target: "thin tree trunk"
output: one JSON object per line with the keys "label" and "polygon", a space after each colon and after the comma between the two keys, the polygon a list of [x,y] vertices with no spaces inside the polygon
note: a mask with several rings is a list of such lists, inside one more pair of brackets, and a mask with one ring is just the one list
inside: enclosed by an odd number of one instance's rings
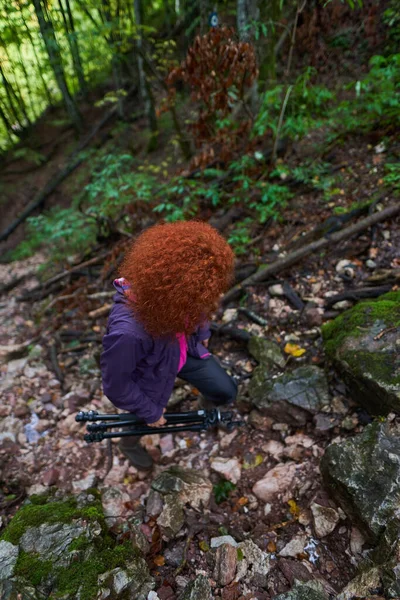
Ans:
{"label": "thin tree trunk", "polygon": [[39,74],[43,87],[45,93],[48,100],[50,107],[53,101],[51,94],[44,77],[40,60],[37,53],[35,44],[32,37],[31,32],[25,20],[21,4],[18,1],[18,6],[20,11],[23,24],[24,28],[26,32],[32,47],[33,52],[38,68]]}
{"label": "thin tree trunk", "polygon": [[79,83],[79,89],[84,95],[86,92],[86,83],[77,39],[75,30],[73,17],[70,5],[69,0],[66,0],[66,6],[67,14],[66,14],[61,0],[58,0],[59,5],[64,23],[74,67],[75,72]]}
{"label": "thin tree trunk", "polygon": [[[240,40],[242,41],[251,43],[255,45],[254,22],[258,21],[260,12],[258,6],[258,0],[237,0],[237,27]],[[257,81],[255,81],[252,86],[250,95],[251,101],[251,107],[253,115],[257,114],[259,106],[258,85]]]}
{"label": "thin tree trunk", "polygon": [[0,63],[0,74],[3,82],[4,88],[8,102],[9,110],[21,129],[22,130],[24,129],[24,125],[21,121],[19,113],[14,103],[13,97],[16,94],[13,94],[13,90],[11,85],[8,81],[2,67]]}
{"label": "thin tree trunk", "polygon": [[71,95],[67,84],[61,58],[60,48],[57,42],[52,22],[46,18],[41,4],[41,0],[33,0],[33,2],[40,29],[46,48],[49,59],[58,87],[60,91],[68,114],[76,127],[81,130],[82,125],[81,116]]}
{"label": "thin tree trunk", "polygon": [[38,115],[33,97],[33,93],[30,84],[29,77],[27,71],[25,67],[25,63],[20,50],[20,46],[19,45],[17,46],[18,50],[18,54],[21,67],[24,74],[25,83],[29,99],[29,103],[34,117],[36,119]]}
{"label": "thin tree trunk", "polygon": [[158,125],[155,111],[154,102],[144,68],[144,63],[142,55],[143,51],[143,42],[141,26],[142,26],[141,0],[134,0],[134,11],[137,30],[137,42],[136,42],[138,51],[137,56],[137,62],[138,66],[140,90],[144,105],[146,117],[147,117],[151,134],[151,138],[149,146],[149,150],[153,150],[157,146],[158,138]]}
{"label": "thin tree trunk", "polygon": [[0,118],[5,126],[7,134],[7,136],[10,142],[12,142],[13,141],[11,133],[12,131],[12,127],[10,122],[0,103]]}

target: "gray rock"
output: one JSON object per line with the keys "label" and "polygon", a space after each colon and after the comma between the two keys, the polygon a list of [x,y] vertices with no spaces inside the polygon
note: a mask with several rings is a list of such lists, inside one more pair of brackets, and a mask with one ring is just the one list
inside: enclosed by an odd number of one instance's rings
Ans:
{"label": "gray rock", "polygon": [[248,343],[248,349],[251,355],[262,365],[271,366],[275,365],[282,368],[285,366],[285,359],[278,345],[265,338],[257,336],[252,336]]}
{"label": "gray rock", "polygon": [[85,522],[66,524],[58,523],[52,524],[44,523],[38,527],[32,527],[27,529],[20,539],[20,546],[23,551],[27,553],[33,553],[39,555],[42,561],[49,560],[60,565],[65,566],[69,565],[72,559],[72,555],[68,550],[71,542],[84,534],[90,540],[98,536],[101,532],[101,528],[98,523],[86,524]]}
{"label": "gray rock", "polygon": [[182,562],[184,554],[184,543],[175,543],[172,547],[165,550],[164,555],[167,564],[171,565],[175,567],[179,567]]}
{"label": "gray rock", "polygon": [[370,538],[376,539],[383,532],[398,509],[398,499],[400,492],[400,426],[393,424],[384,424],[376,422],[367,426],[363,433],[340,444],[334,444],[328,447],[321,462],[321,471],[325,481],[335,499],[359,524],[361,530]]}
{"label": "gray rock", "polygon": [[212,485],[208,478],[203,475],[199,472],[191,469],[185,469],[178,466],[173,466],[159,474],[153,481],[151,485],[152,489],[162,494],[176,494],[182,505],[188,504],[194,508],[199,509],[203,506],[207,505],[210,499],[212,491]]}
{"label": "gray rock", "polygon": [[314,581],[310,581],[308,582],[304,582],[302,583],[296,582],[295,586],[288,592],[274,596],[272,600],[328,600],[328,595],[324,589],[321,583]]}
{"label": "gray rock", "polygon": [[18,559],[19,551],[18,546],[13,545],[9,542],[2,540],[4,541],[0,541],[0,582],[12,577]]}
{"label": "gray rock", "polygon": [[211,548],[217,548],[224,544],[229,544],[232,546],[237,547],[238,543],[235,541],[233,537],[229,535],[225,535],[225,536],[216,537],[212,538],[210,544]]}
{"label": "gray rock", "polygon": [[316,503],[313,503],[310,508],[313,516],[315,533],[318,538],[323,538],[332,533],[338,523],[340,519],[339,515],[337,511],[330,507],[322,506]]}
{"label": "gray rock", "polygon": [[400,292],[390,292],[377,300],[362,302],[324,326],[322,330],[326,352],[343,374],[350,389],[352,398],[372,413],[377,415],[388,414],[391,410],[400,411],[400,355],[397,343],[399,339],[400,305]]}
{"label": "gray rock", "polygon": [[182,505],[176,494],[170,494],[165,496],[164,501],[164,507],[162,512],[156,521],[163,531],[169,538],[173,538],[180,530],[183,526],[184,522],[184,513]]}
{"label": "gray rock", "polygon": [[157,516],[162,513],[163,505],[163,500],[161,494],[155,490],[151,490],[148,497],[146,505],[146,511],[147,515],[152,516]]}
{"label": "gray rock", "polygon": [[[155,585],[154,579],[150,575],[146,562],[143,558],[138,557],[129,562],[122,568],[117,568],[107,573],[100,575],[98,579],[98,586],[103,592],[102,598],[110,598],[110,600],[118,600],[120,597],[138,600],[146,600],[150,591],[154,589]],[[108,588],[110,591],[110,595],[103,595]]]}
{"label": "gray rock", "polygon": [[198,575],[196,579],[190,582],[185,588],[182,594],[179,598],[179,600],[211,600],[212,597],[211,592],[211,587],[208,578],[203,575]]}
{"label": "gray rock", "polygon": [[245,577],[250,578],[256,575],[265,576],[269,573],[270,565],[269,555],[263,551],[251,540],[247,540],[240,543],[237,548],[238,554],[237,574],[236,575],[235,581],[239,581]]}
{"label": "gray rock", "polygon": [[328,384],[323,370],[315,366],[305,366],[272,379],[260,366],[255,370],[249,386],[249,395],[252,403],[260,412],[277,420],[286,422],[295,425],[303,425],[313,416],[329,404]]}
{"label": "gray rock", "polygon": [[375,595],[375,593],[380,587],[380,570],[376,567],[372,568],[362,572],[347,585],[337,597],[337,600],[351,600],[354,598],[367,598],[370,596]]}

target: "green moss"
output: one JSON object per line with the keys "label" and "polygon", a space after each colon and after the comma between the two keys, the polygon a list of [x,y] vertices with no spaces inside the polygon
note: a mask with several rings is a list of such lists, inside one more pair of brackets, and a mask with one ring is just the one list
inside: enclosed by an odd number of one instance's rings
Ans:
{"label": "green moss", "polygon": [[350,351],[341,353],[341,360],[348,364],[353,372],[361,377],[373,374],[374,379],[378,382],[382,382],[391,385],[395,385],[400,384],[400,375],[396,377],[393,375],[396,371],[396,354],[385,352],[375,352],[358,350],[356,353]]}
{"label": "green moss", "polygon": [[322,328],[322,333],[325,344],[326,353],[332,358],[335,356],[337,350],[343,343],[346,338],[350,337],[357,337],[363,334],[372,325],[377,321],[381,321],[391,327],[395,327],[400,326],[400,292],[390,292],[377,300],[373,300],[361,302],[338,317],[334,320],[326,324]]}
{"label": "green moss", "polygon": [[104,516],[100,500],[97,496],[90,505],[78,509],[76,498],[70,498],[64,502],[49,501],[49,497],[44,497],[44,504],[41,496],[32,497],[30,503],[23,506],[13,518],[0,539],[11,542],[16,545],[28,527],[37,527],[44,523],[69,523],[75,519],[84,518],[92,521],[96,520],[102,525],[104,525]]}
{"label": "green moss", "polygon": [[38,555],[29,554],[21,550],[19,554],[15,569],[15,575],[22,577],[29,581],[35,587],[39,585],[42,581],[48,577],[52,570],[53,566],[51,561],[43,561],[38,558]]}

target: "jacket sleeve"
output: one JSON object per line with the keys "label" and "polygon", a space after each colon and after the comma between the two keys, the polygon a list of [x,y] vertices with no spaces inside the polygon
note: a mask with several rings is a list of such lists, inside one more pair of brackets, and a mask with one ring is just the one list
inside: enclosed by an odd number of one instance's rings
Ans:
{"label": "jacket sleeve", "polygon": [[211,337],[211,332],[208,321],[206,322],[198,328],[197,333],[197,338],[199,342],[203,341]]}
{"label": "jacket sleeve", "polygon": [[138,384],[131,378],[139,357],[142,353],[140,340],[126,332],[107,333],[103,339],[103,352],[101,356],[101,368],[104,393],[116,407],[131,412],[148,423],[156,422],[162,415],[162,407],[158,406],[142,392]]}

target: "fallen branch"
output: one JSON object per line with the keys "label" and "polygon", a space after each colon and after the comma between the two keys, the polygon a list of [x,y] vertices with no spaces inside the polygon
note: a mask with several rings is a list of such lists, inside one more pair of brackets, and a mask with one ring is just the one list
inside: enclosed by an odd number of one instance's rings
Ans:
{"label": "fallen branch", "polygon": [[259,282],[279,273],[313,253],[321,250],[358,234],[372,226],[378,223],[394,217],[400,213],[400,202],[381,211],[372,215],[345,229],[331,235],[326,236],[295,251],[267,266],[245,280],[240,284],[235,285],[225,296],[223,300],[223,305],[225,305],[241,296],[244,291],[245,286],[251,285]]}
{"label": "fallen branch", "polygon": [[112,304],[107,304],[103,306],[88,313],[88,318],[93,319],[98,318],[107,314],[110,310],[112,306]]}
{"label": "fallen branch", "polygon": [[59,364],[58,361],[56,344],[53,344],[50,348],[50,356],[54,371],[58,380],[59,380],[62,388],[64,381],[64,377]]}
{"label": "fallen branch", "polygon": [[301,298],[300,297],[294,289],[285,281],[283,284],[283,289],[284,295],[289,302],[296,310],[300,310],[301,311],[304,309],[305,305]]}
{"label": "fallen branch", "polygon": [[374,298],[378,297],[388,292],[392,289],[392,284],[385,284],[387,285],[379,286],[369,287],[354,289],[350,289],[343,292],[334,296],[332,296],[326,299],[325,306],[328,309],[334,306],[338,302],[345,300],[359,301],[360,299]]}
{"label": "fallen branch", "polygon": [[108,251],[71,268],[49,279],[44,282],[39,286],[40,288],[49,286],[67,277],[72,273],[76,272],[83,268],[90,266],[96,265],[100,262],[110,254],[111,254],[112,250]]}
{"label": "fallen branch", "polygon": [[235,341],[239,342],[243,342],[247,343],[253,335],[246,330],[231,326],[232,325],[227,324],[220,326],[213,322],[210,325],[211,331],[218,336],[222,335],[223,336],[228,337]]}
{"label": "fallen branch", "polygon": [[267,326],[268,324],[267,320],[250,310],[246,308],[240,307],[239,309],[238,307],[238,312],[245,315],[248,319],[261,326]]}

